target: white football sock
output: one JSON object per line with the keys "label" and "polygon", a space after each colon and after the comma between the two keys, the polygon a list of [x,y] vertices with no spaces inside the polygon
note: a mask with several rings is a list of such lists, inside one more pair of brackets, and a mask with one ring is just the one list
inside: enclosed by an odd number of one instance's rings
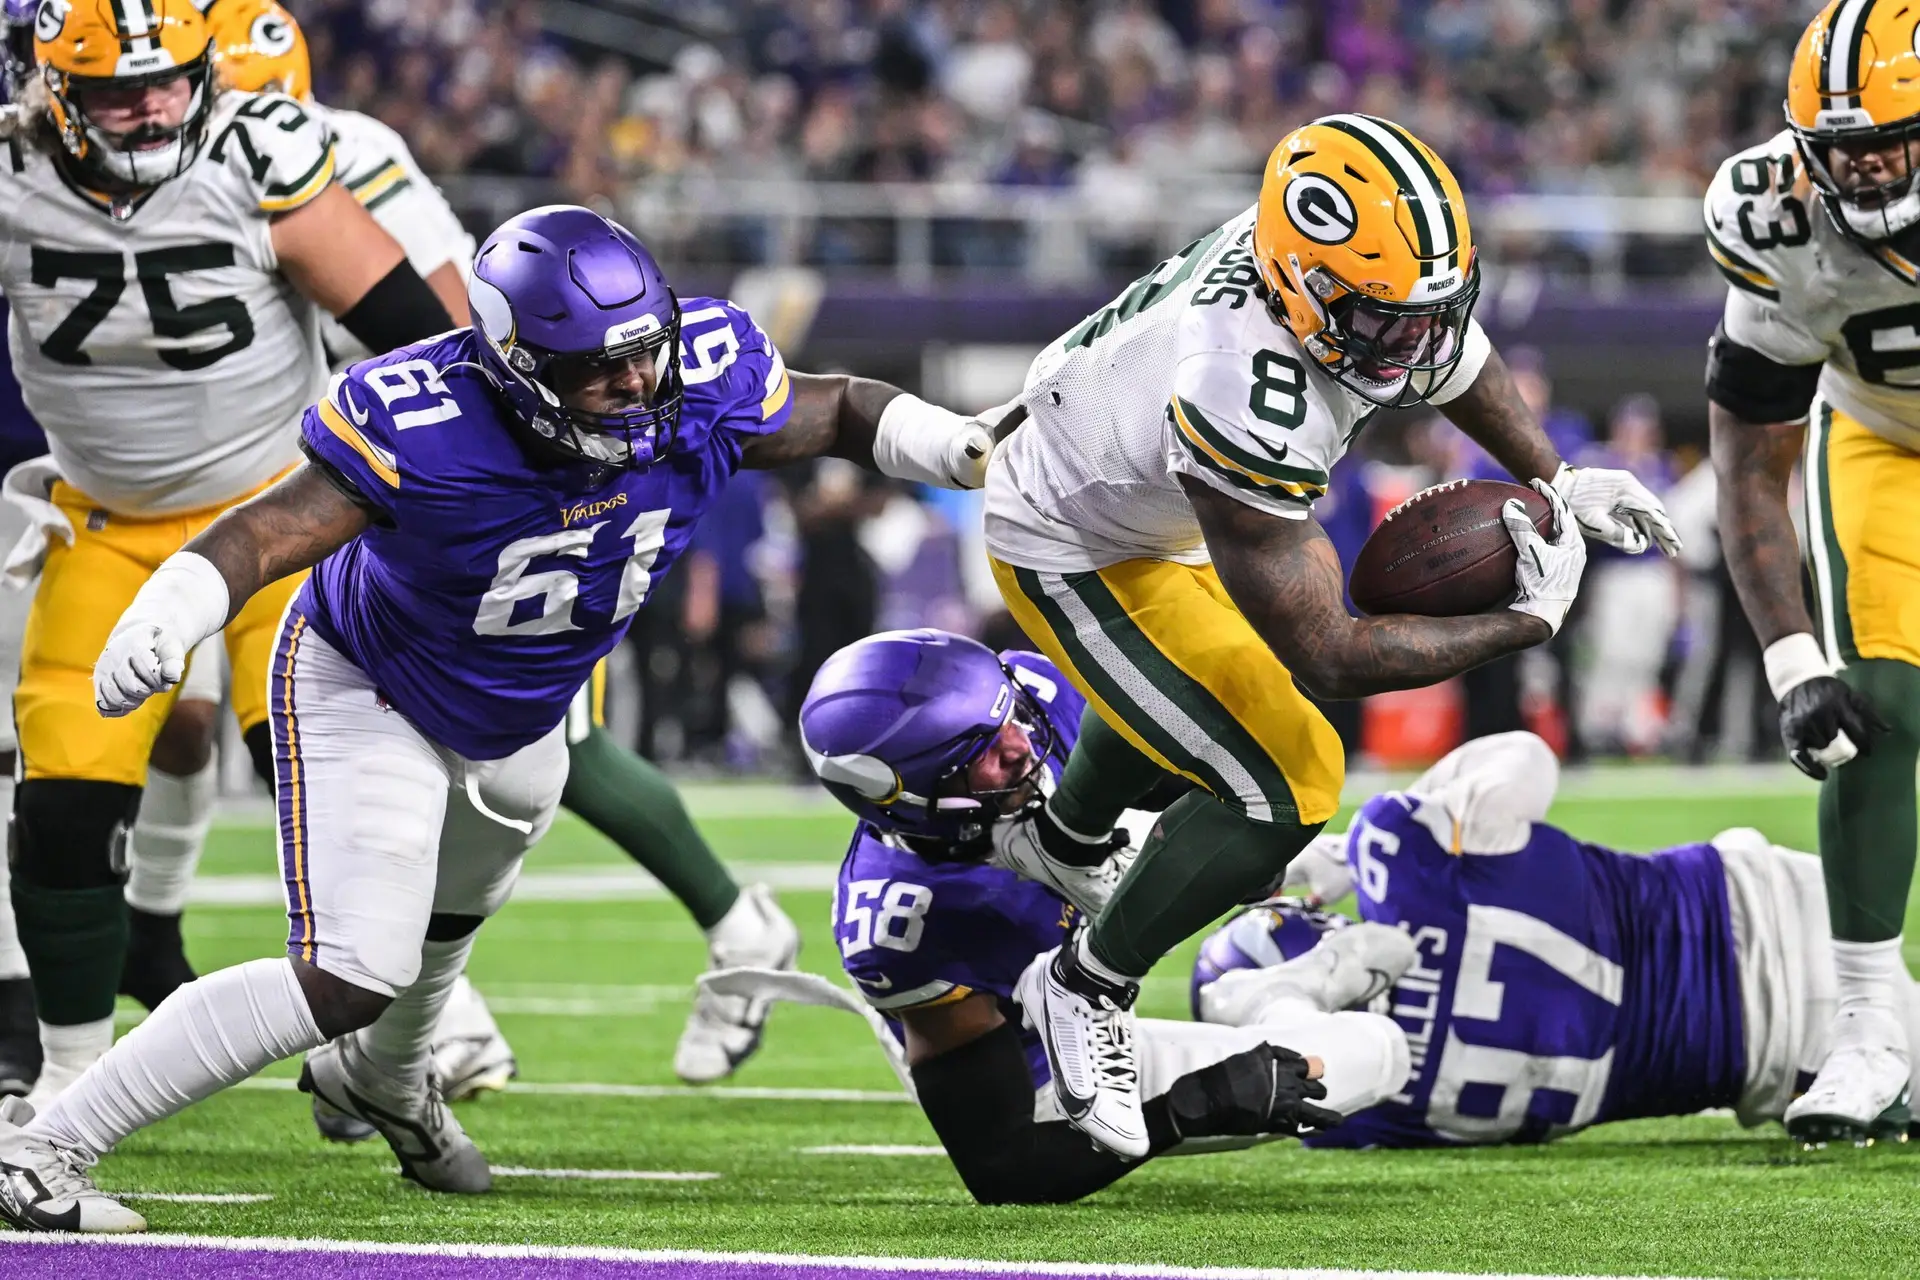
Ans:
{"label": "white football sock", "polygon": [[92,1022],[55,1026],[42,1021],[39,1025],[44,1063],[41,1072],[28,1101],[37,1109],[47,1105],[109,1051],[113,1043],[113,1018],[109,1017]]}
{"label": "white football sock", "polygon": [[270,1064],[324,1043],[290,963],[283,959],[260,959],[213,973],[179,988],[32,1122],[29,1131],[60,1146],[93,1156],[104,1154],[125,1137],[255,1073]]}
{"label": "white football sock", "polygon": [[448,942],[426,941],[422,947],[422,963],[418,979],[401,993],[374,1023],[353,1034],[367,1059],[411,1093],[424,1089],[431,1058],[431,1048],[440,1019],[456,984],[462,974],[476,934]]}
{"label": "white football sock", "polygon": [[[29,972],[25,954],[20,945],[15,918],[11,902],[9,865],[4,851],[0,849],[0,980],[26,978]],[[0,825],[10,820],[15,783],[10,773],[0,779]]]}
{"label": "white football sock", "polygon": [[1902,953],[1902,939],[1898,937],[1883,942],[1859,943],[1835,940],[1832,945],[1839,991],[1839,1009],[1841,1013],[1869,1011],[1898,1019],[1904,1008],[1904,991],[1907,972]]}
{"label": "white football sock", "polygon": [[151,768],[130,839],[130,874],[124,894],[132,907],[153,914],[172,916],[182,913],[214,814],[217,798],[217,765],[212,762],[196,774],[182,777]]}
{"label": "white football sock", "polygon": [[1324,1013],[1304,1001],[1283,1000],[1272,1003],[1256,1028],[1269,1042],[1322,1060],[1327,1097],[1319,1104],[1346,1115],[1383,1101],[1404,1086],[1410,1069],[1410,1052],[1404,1031],[1392,1019],[1376,1014],[1356,1012]]}
{"label": "white football sock", "polygon": [[1045,804],[1047,815],[1055,827],[1065,836],[1078,843],[1088,845],[1099,845],[1104,844],[1113,836],[1111,831],[1099,834],[1083,833],[1069,826],[1060,819],[1053,808],[1050,797]]}

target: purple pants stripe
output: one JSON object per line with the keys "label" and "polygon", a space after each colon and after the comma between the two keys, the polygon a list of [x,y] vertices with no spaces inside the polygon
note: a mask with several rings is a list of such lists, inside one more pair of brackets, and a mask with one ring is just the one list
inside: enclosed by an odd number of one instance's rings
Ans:
{"label": "purple pants stripe", "polygon": [[269,712],[275,748],[276,793],[281,861],[288,905],[289,931],[287,953],[311,964],[316,953],[308,871],[309,846],[305,791],[293,677],[302,640],[310,628],[306,616],[290,609],[282,623],[269,682]]}

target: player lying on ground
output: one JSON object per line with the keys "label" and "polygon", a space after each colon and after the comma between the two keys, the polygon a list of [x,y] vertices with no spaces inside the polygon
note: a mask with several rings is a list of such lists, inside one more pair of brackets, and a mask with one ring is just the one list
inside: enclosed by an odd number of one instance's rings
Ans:
{"label": "player lying on ground", "polygon": [[[1114,901],[1039,979],[1029,1009],[1041,1022],[1062,1107],[1103,1145],[1137,1157],[1149,1148],[1126,1025],[1139,980],[1164,953],[1238,903],[1262,897],[1337,808],[1345,768],[1337,735],[1301,690],[1339,699],[1429,684],[1552,637],[1572,603],[1585,561],[1579,531],[1632,551],[1678,548],[1661,505],[1628,473],[1565,468],[1471,316],[1481,279],[1462,194],[1440,157],[1391,122],[1352,113],[1322,118],[1289,134],[1271,154],[1257,205],[1173,257],[1038,355],[1020,401],[1027,415],[990,466],[984,528],[996,578],[1014,618],[1099,711],[1038,821],[1020,825],[1034,856],[1068,865],[1097,856],[1120,813],[1169,770],[1199,785],[1158,822]],[[1436,406],[1520,480],[1551,491],[1560,533],[1551,545],[1526,528],[1513,606],[1470,617],[1349,616],[1339,561],[1310,513],[1334,463],[1378,409],[1424,402]],[[1116,1063],[1097,1081],[1070,1064]]]}
{"label": "player lying on ground", "polygon": [[730,303],[699,297],[683,311],[653,259],[629,232],[586,209],[555,205],[509,220],[481,248],[469,292],[476,324],[353,367],[301,421],[307,466],[218,521],[160,568],[115,627],[94,671],[100,711],[121,716],[179,681],[188,651],[270,581],[317,563],[284,616],[270,679],[281,845],[291,923],[287,958],[251,961],[182,986],[38,1117],[17,1098],[0,1103],[0,1216],[28,1229],[139,1231],[145,1221],[93,1187],[86,1167],[128,1135],[281,1059],[308,1050],[301,1081],[318,1110],[345,1112],[381,1130],[408,1176],[435,1190],[479,1193],[490,1188],[489,1166],[427,1081],[430,1037],[479,927],[506,900],[523,854],[551,824],[566,774],[566,707],[687,542],[696,520],[738,467],[774,467],[830,452],[902,478],[957,487],[979,484],[992,439],[984,427],[868,380],[790,374],[764,334]]}
{"label": "player lying on ground", "polygon": [[[1021,1000],[1029,971],[1048,965],[1088,910],[1098,910],[1131,858],[1108,847],[1106,860],[1041,885],[995,863],[993,828],[1025,820],[1056,779],[1079,733],[1085,702],[1050,662],[1035,653],[995,653],[976,642],[936,630],[877,635],[838,652],[817,673],[800,716],[807,758],[830,791],[861,818],[839,875],[834,922],[843,965],[877,1015],[881,1037],[972,1195],[985,1204],[1071,1201],[1105,1186],[1139,1165],[1092,1143],[1070,1123],[1048,1081],[1049,1061]],[[1326,1014],[1296,999],[1275,1001],[1242,1029],[1143,1019],[1136,1032],[1150,1155],[1241,1146],[1333,1122],[1399,1088],[1408,1067],[1404,1038],[1390,1020],[1366,1013]],[[823,978],[735,971],[712,982],[741,992],[853,1002]],[[1403,934],[1384,930],[1350,930],[1349,948],[1384,947],[1394,968],[1412,949]],[[882,778],[893,795],[871,800]]]}
{"label": "player lying on ground", "polygon": [[[1920,352],[1912,339],[1920,292],[1920,88],[1912,10],[1889,0],[1833,0],[1811,21],[1795,53],[1786,89],[1786,131],[1725,161],[1705,196],[1708,249],[1731,286],[1706,367],[1710,433],[1726,559],[1747,617],[1762,645],[1788,754],[1799,768],[1822,781],[1818,823],[1840,995],[1830,1055],[1788,1116],[1788,1129],[1809,1142],[1860,1137],[1905,1122],[1914,1060],[1901,1004],[1906,977],[1902,935],[1916,862],[1916,763],[1920,761],[1920,579],[1912,549],[1920,507]],[[1796,461],[1804,477],[1805,578],[1787,491]]]}
{"label": "player lying on ground", "polygon": [[[1730,1107],[1746,1125],[1782,1119],[1825,1055],[1836,995],[1820,861],[1744,828],[1646,856],[1612,852],[1544,823],[1559,776],[1552,752],[1532,734],[1513,733],[1472,741],[1451,753],[1408,788],[1369,799],[1344,837],[1322,836],[1289,869],[1287,886],[1331,904],[1355,892],[1361,919],[1407,930],[1419,954],[1390,992],[1388,1010],[1405,1030],[1412,1050],[1412,1076],[1395,1096],[1313,1141],[1343,1147],[1539,1141],[1607,1121]],[[1263,965],[1300,955],[1314,940],[1295,907],[1244,914],[1206,941],[1193,976],[1196,1016],[1235,1024],[1248,1015],[1248,992],[1263,997],[1271,984]],[[1900,1014],[1908,1027],[1920,1020],[1920,989],[1901,971]]]}
{"label": "player lying on ground", "polygon": [[[370,116],[314,103],[307,45],[296,20],[272,0],[222,0],[206,10],[218,78],[235,91],[286,94],[324,122],[333,139],[339,183],[404,247],[408,261],[460,325],[467,322],[465,289],[475,244],[395,131]],[[583,687],[568,718],[569,770],[561,804],[600,830],[673,892],[708,936],[710,966],[792,964],[799,933],[763,887],[737,885],[695,827],[677,793],[658,770],[615,742],[598,721],[598,672],[593,687]],[[154,744],[138,814],[128,837],[126,896],[129,938],[119,989],[151,1009],[194,974],[181,943],[180,920],[217,800],[213,748],[225,666],[220,636],[197,647],[191,672]],[[463,978],[455,987],[435,1043],[434,1076],[450,1100],[505,1086],[516,1060],[476,991]],[[708,995],[696,998],[673,1056],[674,1071],[690,1083],[710,1082],[728,1075],[757,1048],[764,1007]],[[39,1071],[39,1030],[31,1016],[10,1018],[0,1006],[0,1093],[30,1090]],[[50,535],[71,539],[72,523],[45,497],[58,471],[45,462],[6,486],[34,518],[40,547]],[[33,36],[38,0],[8,0],[1,14],[10,83],[21,86],[34,71]],[[345,325],[324,317],[324,344],[336,363],[372,355]],[[14,928],[10,910],[0,910],[0,958],[8,955]],[[329,1136],[365,1139],[373,1132],[344,1119]],[[17,999],[0,967],[0,1005]],[[9,678],[18,660],[0,665],[0,679]],[[11,685],[4,691],[10,725]]]}

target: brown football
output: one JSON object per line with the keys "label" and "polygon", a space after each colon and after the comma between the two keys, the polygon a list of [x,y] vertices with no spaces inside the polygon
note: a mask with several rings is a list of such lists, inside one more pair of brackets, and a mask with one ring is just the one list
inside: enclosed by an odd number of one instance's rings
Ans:
{"label": "brown football", "polygon": [[1532,488],[1493,480],[1457,480],[1423,490],[1390,511],[1364,544],[1351,569],[1348,589],[1355,606],[1368,615],[1400,613],[1439,617],[1463,616],[1491,610],[1514,596],[1517,550],[1500,517],[1505,502],[1519,498],[1543,537],[1553,536],[1552,507]]}

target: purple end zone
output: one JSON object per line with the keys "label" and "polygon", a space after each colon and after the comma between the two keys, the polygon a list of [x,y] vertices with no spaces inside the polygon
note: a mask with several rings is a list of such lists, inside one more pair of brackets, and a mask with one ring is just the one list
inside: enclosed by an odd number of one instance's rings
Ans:
{"label": "purple end zone", "polygon": [[[107,1243],[66,1244],[21,1242],[0,1237],[0,1275],[9,1280],[130,1280],[141,1276],[170,1280],[259,1280],[285,1276],[295,1267],[303,1280],[861,1280],[897,1272],[874,1268],[750,1261],[621,1261],[576,1257],[433,1257],[416,1254],[148,1246]],[[913,1271],[913,1280],[981,1280],[981,1271]],[[989,1273],[998,1280],[1038,1280],[1042,1273],[996,1269]]]}

